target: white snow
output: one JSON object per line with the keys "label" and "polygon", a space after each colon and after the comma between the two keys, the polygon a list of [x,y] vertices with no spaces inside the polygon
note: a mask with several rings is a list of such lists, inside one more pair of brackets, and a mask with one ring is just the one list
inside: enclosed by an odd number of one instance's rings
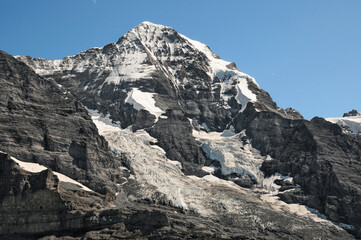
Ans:
{"label": "white snow", "polygon": [[[82,190],[92,192],[92,190],[80,183],[72,179],[65,175],[58,172],[53,171],[54,175],[56,175],[57,176],[59,180],[61,185],[65,187],[66,189],[77,190]],[[48,168],[44,166],[37,163],[24,162],[17,159],[13,157],[11,157],[12,160],[19,164],[19,166],[23,169],[28,172],[34,173],[38,173],[47,169]]]}
{"label": "white snow", "polygon": [[293,183],[293,178],[289,176],[284,176],[278,173],[276,173],[271,176],[263,179],[262,186],[265,189],[272,195],[276,195],[279,193],[279,189],[282,187],[274,183],[275,180],[281,180],[281,179],[291,182],[289,183]]}
{"label": "white snow", "polygon": [[11,157],[12,160],[19,164],[21,168],[29,172],[33,173],[37,173],[43,171],[47,169],[46,167],[37,163],[25,162],[19,160],[13,157]]}
{"label": "white snow", "polygon": [[205,54],[210,62],[210,70],[208,74],[212,78],[217,77],[222,80],[221,85],[221,96],[224,100],[226,106],[228,106],[227,102],[230,96],[224,93],[234,87],[236,87],[237,93],[236,100],[239,102],[237,103],[242,104],[241,112],[246,108],[248,102],[255,102],[257,99],[255,94],[250,91],[248,86],[247,79],[250,79],[257,87],[258,85],[254,79],[247,74],[243,73],[236,69],[230,69],[228,66],[232,63],[223,60],[218,57],[210,50],[208,46],[200,42],[191,39],[181,34],[180,34],[183,38],[190,42],[197,50]]}
{"label": "white snow", "polygon": [[201,168],[203,169],[202,170],[211,174],[213,174],[216,169],[214,166],[205,166]]}
{"label": "white snow", "polygon": [[314,210],[303,205],[297,204],[288,204],[280,200],[279,199],[278,197],[271,194],[261,194],[261,199],[266,202],[271,203],[272,208],[279,211],[283,211],[285,212],[297,214],[297,215],[307,217],[315,221],[316,222],[322,222],[328,224],[334,224],[324,218],[326,217],[322,215],[318,213],[317,210]]}
{"label": "white snow", "polygon": [[348,126],[353,133],[356,134],[361,133],[361,115],[357,115],[359,116],[342,117],[336,118],[326,118],[327,121],[337,124],[341,126]]}
{"label": "white snow", "polygon": [[150,113],[156,117],[156,122],[161,115],[161,114],[166,113],[158,107],[155,106],[156,101],[155,103],[154,97],[155,93],[143,92],[136,88],[133,88],[128,94],[127,99],[126,97],[125,102],[130,104],[133,105],[133,108],[139,111],[139,110],[143,109],[148,111]]}
{"label": "white snow", "polygon": [[113,123],[113,122],[110,118],[109,114],[105,116],[104,116],[97,111],[95,110],[89,109],[85,107],[92,119],[92,120],[97,127],[99,132],[99,134],[103,135],[104,134],[107,132],[111,132],[116,131],[121,129],[120,124],[121,123]]}
{"label": "white snow", "polygon": [[142,47],[137,45],[134,41],[138,38],[132,33],[128,33],[128,40],[122,43],[122,45],[118,46],[120,50],[111,73],[106,79],[104,83],[112,83],[116,85],[123,81],[134,81],[142,78],[144,79],[151,78],[151,73],[156,70],[155,65],[145,64],[146,61],[149,57],[146,51]]}
{"label": "white snow", "polygon": [[198,141],[202,142],[201,148],[205,153],[207,157],[220,163],[221,167],[221,171],[223,175],[229,175],[233,173],[240,175],[247,175],[261,183],[264,174],[260,171],[260,167],[265,159],[256,149],[252,148],[250,144],[244,144],[240,139],[245,133],[243,132],[235,134],[233,126],[231,128],[222,132],[209,132],[193,130],[193,135]]}
{"label": "white snow", "polygon": [[[82,190],[92,192],[92,190],[82,184],[71,178],[65,175],[54,171],[54,176],[55,174],[58,178],[60,182],[73,184],[80,188]],[[73,189],[75,188],[70,187]],[[76,187],[75,189],[77,189]]]}

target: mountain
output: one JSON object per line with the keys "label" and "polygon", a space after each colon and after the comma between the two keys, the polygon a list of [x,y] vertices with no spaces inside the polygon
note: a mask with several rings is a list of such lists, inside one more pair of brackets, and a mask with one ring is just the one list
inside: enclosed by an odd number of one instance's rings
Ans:
{"label": "mountain", "polygon": [[[19,56],[14,58],[2,52],[1,91],[4,117],[0,129],[3,142],[0,149],[5,166],[0,172],[7,199],[24,196],[32,202],[42,192],[50,192],[56,196],[59,208],[51,211],[61,213],[57,226],[50,230],[38,226],[31,231],[22,227],[23,216],[17,217],[15,209],[23,209],[17,205],[10,207],[3,202],[1,209],[14,219],[8,231],[0,234],[19,234],[23,236],[48,235],[99,238],[178,238],[295,239],[352,239],[360,235],[361,209],[361,166],[360,153],[361,139],[359,135],[344,133],[339,126],[317,117],[308,122],[293,108],[281,109],[253,78],[237,69],[235,64],[221,59],[205,45],[181,35],[172,28],[144,21],[118,40],[101,48],[94,48],[60,60],[49,60]],[[40,172],[30,172],[25,163],[42,165]],[[79,220],[73,228],[70,223],[75,220],[71,216],[77,216]],[[31,209],[35,219],[39,210]],[[10,188],[5,182],[14,179]],[[3,226],[8,226],[9,222],[2,220]],[[65,181],[61,174],[72,179]],[[29,122],[24,116],[31,115]],[[26,83],[35,84],[36,88]]]}
{"label": "mountain", "polygon": [[[254,103],[257,110],[266,110],[278,112],[285,118],[303,118],[294,111],[285,111],[278,108],[267,93],[260,88],[253,78],[237,70],[234,63],[223,61],[209,49],[206,45],[189,39],[169,27],[144,22],[127,33],[114,44],[109,44],[101,48],[93,48],[74,56],[52,61],[22,57],[17,58],[30,66],[39,74],[45,77],[52,77],[65,88],[72,92],[83,104],[89,108],[97,110],[105,115],[110,113],[110,118],[114,121],[120,121],[122,129],[132,125],[133,130],[148,128],[151,136],[156,137],[159,141],[158,145],[165,150],[170,158],[181,162],[185,172],[198,174],[200,166],[204,165],[206,160],[195,142],[191,132],[192,127],[187,118],[193,119],[197,128],[204,126],[211,131],[224,131],[236,116],[246,109],[248,102]],[[144,104],[143,99],[154,104]],[[173,124],[177,124],[178,128],[174,129]]]}

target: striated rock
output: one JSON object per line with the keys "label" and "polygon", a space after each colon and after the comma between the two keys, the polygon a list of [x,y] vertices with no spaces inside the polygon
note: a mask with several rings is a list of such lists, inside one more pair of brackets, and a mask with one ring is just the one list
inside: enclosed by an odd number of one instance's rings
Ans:
{"label": "striated rock", "polygon": [[35,162],[62,173],[86,185],[92,189],[101,193],[113,193],[116,188],[115,183],[119,182],[121,177],[116,169],[121,165],[120,161],[110,152],[106,141],[98,133],[96,127],[92,122],[86,111],[67,90],[61,88],[51,79],[45,79],[36,74],[27,66],[4,52],[0,52],[0,150],[8,153],[17,158],[30,162]]}

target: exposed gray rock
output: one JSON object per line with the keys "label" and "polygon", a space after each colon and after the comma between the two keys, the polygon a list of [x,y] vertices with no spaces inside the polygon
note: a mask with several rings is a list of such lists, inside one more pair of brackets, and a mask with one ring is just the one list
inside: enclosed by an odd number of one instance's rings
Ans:
{"label": "exposed gray rock", "polygon": [[343,117],[358,116],[359,114],[357,110],[354,109],[348,112],[349,113],[345,113],[344,112]]}
{"label": "exposed gray rock", "polygon": [[62,173],[84,184],[94,190],[104,194],[108,192],[114,194],[116,187],[115,183],[120,183],[121,175],[116,169],[121,165],[120,161],[109,151],[107,143],[98,133],[96,128],[86,111],[78,101],[66,90],[59,87],[54,80],[42,78],[27,66],[6,53],[0,51],[0,150],[6,152],[23,161],[35,162]]}
{"label": "exposed gray rock", "polygon": [[283,175],[292,174],[295,183],[300,185],[304,190],[287,192],[287,202],[297,202],[316,209],[323,213],[333,221],[345,223],[356,226],[356,230],[360,228],[361,218],[360,212],[361,202],[361,191],[359,183],[361,182],[361,167],[360,152],[361,146],[356,136],[344,134],[339,126],[317,117],[309,121],[300,119],[294,120],[285,118],[275,112],[258,112],[250,105],[246,111],[235,119],[237,131],[245,129],[247,134],[252,140],[253,146],[260,150],[262,154],[271,156],[273,160],[263,162],[262,169],[266,175],[271,175],[277,172]]}

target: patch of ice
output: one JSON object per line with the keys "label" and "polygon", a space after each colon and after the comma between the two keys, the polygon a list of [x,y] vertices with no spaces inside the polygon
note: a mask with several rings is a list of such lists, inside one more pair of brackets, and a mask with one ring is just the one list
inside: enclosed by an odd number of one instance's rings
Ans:
{"label": "patch of ice", "polygon": [[110,115],[108,113],[105,117],[96,110],[89,109],[85,107],[92,119],[92,120],[97,127],[99,132],[99,134],[103,135],[104,133],[109,132],[117,131],[121,129],[120,124],[116,124],[110,119]]}
{"label": "patch of ice", "polygon": [[166,113],[158,107],[155,106],[156,102],[155,103],[154,97],[155,93],[143,92],[136,88],[133,88],[128,94],[127,99],[126,97],[125,102],[130,104],[133,105],[133,108],[139,111],[139,110],[143,109],[148,111],[150,113],[156,117],[156,122],[161,115],[161,114]]}
{"label": "patch of ice", "polygon": [[[60,183],[64,188],[74,190],[81,190],[88,191],[92,192],[92,190],[80,183],[72,179],[65,175],[58,172],[53,171],[54,175],[55,175],[59,178]],[[49,169],[48,168],[44,166],[37,163],[24,162],[17,159],[13,157],[11,157],[12,160],[19,164],[19,166],[23,169],[28,172],[34,173],[38,173],[47,169]]]}
{"label": "patch of ice", "polygon": [[293,178],[289,176],[285,176],[278,173],[276,173],[271,176],[267,178],[264,178],[262,183],[262,187],[268,191],[271,195],[276,195],[279,193],[279,189],[282,187],[274,183],[275,180],[282,180],[280,179],[286,180],[292,183],[293,183]]}
{"label": "patch of ice", "polygon": [[243,143],[240,139],[244,132],[235,134],[233,126],[231,128],[222,132],[207,132],[193,130],[193,135],[198,141],[202,142],[201,148],[208,158],[217,162],[221,165],[220,169],[223,175],[230,175],[234,173],[240,176],[247,175],[259,183],[263,178],[263,174],[260,170],[260,166],[263,164],[264,159],[256,149],[253,149],[251,145],[247,143]]}
{"label": "patch of ice", "polygon": [[11,157],[12,160],[19,164],[20,167],[25,170],[32,173],[38,173],[47,169],[46,167],[37,163],[25,162],[19,160],[13,157]]}
{"label": "patch of ice", "polygon": [[213,174],[216,169],[214,166],[205,166],[201,168],[203,169],[202,170],[211,174]]}
{"label": "patch of ice", "polygon": [[210,130],[207,124],[206,123],[202,123],[201,126],[202,128],[208,132],[210,132]]}
{"label": "patch of ice", "polygon": [[[127,129],[113,129],[113,131],[104,131],[103,135],[109,143],[110,148],[119,154],[125,154],[132,174],[129,178],[135,180],[140,184],[141,190],[135,194],[140,194],[134,199],[145,198],[152,199],[156,191],[160,196],[164,195],[171,205],[187,210],[192,210],[205,216],[217,214],[213,209],[217,209],[220,204],[224,207],[223,211],[232,212],[239,211],[243,208],[238,196],[225,196],[220,189],[231,188],[236,192],[244,194],[243,190],[233,183],[210,176],[203,178],[199,178],[185,175],[181,170],[181,163],[167,158],[164,151],[160,148],[155,146],[156,139],[152,138],[145,130],[139,130],[133,133],[129,126]],[[133,199],[130,195],[128,199]],[[122,186],[126,187],[127,183]],[[99,122],[94,123],[99,124]]]}

